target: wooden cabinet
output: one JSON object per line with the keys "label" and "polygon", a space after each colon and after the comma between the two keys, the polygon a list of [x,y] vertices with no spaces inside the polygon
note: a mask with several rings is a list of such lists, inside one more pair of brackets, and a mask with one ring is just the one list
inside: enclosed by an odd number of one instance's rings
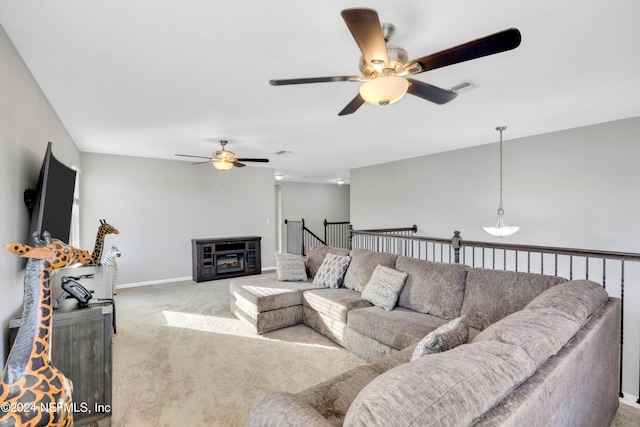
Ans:
{"label": "wooden cabinet", "polygon": [[197,282],[219,279],[223,278],[257,274],[261,274],[261,256],[260,247],[261,237],[253,236],[217,238],[192,239],[192,268],[193,280]]}
{"label": "wooden cabinet", "polygon": [[[94,273],[94,278],[83,278],[76,281],[93,293],[90,307],[82,308],[74,298],[69,297],[61,301],[60,307],[53,312],[51,340],[51,359],[53,364],[73,382],[73,402],[74,422],[77,427],[97,421],[101,427],[110,425],[112,398],[112,342],[115,312],[112,304],[98,299],[112,300],[112,286],[113,266],[89,267],[57,269],[51,281],[54,301],[62,294],[61,281],[62,276],[73,277]],[[20,319],[12,319],[10,323],[10,342],[14,340],[20,325]]]}

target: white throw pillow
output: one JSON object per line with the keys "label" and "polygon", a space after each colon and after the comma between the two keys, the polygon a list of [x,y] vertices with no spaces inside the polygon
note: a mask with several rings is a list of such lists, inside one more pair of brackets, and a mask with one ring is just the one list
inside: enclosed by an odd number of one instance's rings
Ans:
{"label": "white throw pillow", "polygon": [[464,315],[450,321],[434,330],[423,338],[416,346],[412,355],[411,361],[415,360],[424,355],[442,352],[450,350],[460,345],[468,343],[469,337],[469,328],[467,319]]}
{"label": "white throw pillow", "polygon": [[375,269],[370,279],[360,297],[366,300],[377,306],[389,311],[395,307],[400,293],[406,281],[408,274],[379,264]]}
{"label": "white throw pillow", "polygon": [[275,253],[276,263],[277,281],[306,281],[307,279],[306,268],[304,258],[300,255],[285,253]]}

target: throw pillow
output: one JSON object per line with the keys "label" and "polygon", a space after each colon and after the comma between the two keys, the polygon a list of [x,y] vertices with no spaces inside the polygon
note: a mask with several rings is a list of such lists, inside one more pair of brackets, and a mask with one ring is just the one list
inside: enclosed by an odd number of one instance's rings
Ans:
{"label": "throw pillow", "polygon": [[406,281],[408,274],[379,264],[375,269],[370,279],[360,297],[366,300],[377,306],[389,311],[395,307],[400,293]]}
{"label": "throw pillow", "polygon": [[325,257],[314,278],[313,283],[319,285],[329,288],[338,288],[342,286],[344,275],[351,261],[351,256],[342,256],[328,253]]}
{"label": "throw pillow", "polygon": [[424,355],[447,351],[456,347],[462,344],[466,344],[469,339],[469,328],[467,319],[464,315],[450,321],[434,330],[422,339],[416,346],[412,355],[411,361],[415,360]]}
{"label": "throw pillow", "polygon": [[306,267],[303,256],[299,255],[286,253],[275,253],[276,263],[277,281],[307,281]]}

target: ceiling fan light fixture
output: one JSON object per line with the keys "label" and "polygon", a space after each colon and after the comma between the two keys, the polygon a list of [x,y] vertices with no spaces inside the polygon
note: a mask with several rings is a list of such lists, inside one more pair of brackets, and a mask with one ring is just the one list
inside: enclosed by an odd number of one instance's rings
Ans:
{"label": "ceiling fan light fixture", "polygon": [[217,170],[223,171],[227,171],[233,167],[233,162],[231,162],[225,159],[215,159],[211,161],[213,165]]}
{"label": "ceiling fan light fixture", "polygon": [[372,67],[379,73],[381,73],[383,70],[385,66],[385,61],[380,59],[375,59],[371,61],[371,63]]}
{"label": "ceiling fan light fixture", "polygon": [[217,158],[223,160],[229,160],[233,158],[235,154],[235,153],[229,151],[223,150],[219,151],[216,151],[215,156]]}
{"label": "ceiling fan light fixture", "polygon": [[399,101],[407,92],[409,85],[408,80],[392,74],[390,75],[382,75],[366,82],[360,86],[359,92],[361,97],[368,103],[374,105],[388,105]]}

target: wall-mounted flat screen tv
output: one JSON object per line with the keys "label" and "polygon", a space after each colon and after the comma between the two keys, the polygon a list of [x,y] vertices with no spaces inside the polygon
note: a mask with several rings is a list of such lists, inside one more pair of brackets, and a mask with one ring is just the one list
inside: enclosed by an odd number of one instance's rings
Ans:
{"label": "wall-mounted flat screen tv", "polygon": [[52,143],[49,141],[40,172],[36,190],[33,194],[33,202],[28,239],[29,246],[34,244],[33,236],[35,232],[41,239],[43,231],[48,231],[52,237],[68,243],[70,235],[75,184],[76,171],[57,160],[52,153]]}

